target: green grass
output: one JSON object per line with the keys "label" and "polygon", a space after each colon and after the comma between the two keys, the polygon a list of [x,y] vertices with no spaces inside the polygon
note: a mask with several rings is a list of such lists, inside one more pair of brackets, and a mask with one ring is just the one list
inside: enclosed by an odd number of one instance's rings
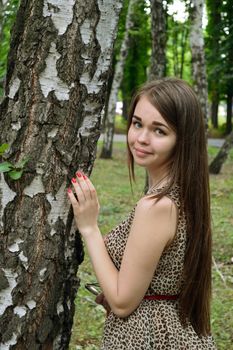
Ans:
{"label": "green grass", "polygon": [[[216,264],[213,268],[213,290],[212,313],[212,329],[218,350],[233,350],[233,253],[232,249],[233,245],[233,214],[232,210],[233,196],[233,150],[229,158],[225,164],[220,175],[214,176],[211,175],[211,187],[213,234],[213,254]],[[144,170],[141,168],[137,168],[137,183],[134,187],[134,194],[132,194],[129,183],[125,147],[123,143],[114,143],[113,160],[104,160],[97,157],[91,178],[97,190],[101,207],[99,222],[100,227],[103,234],[107,233],[125,217],[137,200],[143,194],[144,176]],[[79,349],[92,350],[99,349],[99,345],[103,328],[105,313],[102,307],[97,305],[94,301],[95,297],[84,289],[84,284],[95,280],[87,254],[84,263],[80,266],[78,275],[81,279],[81,285],[76,300],[76,313],[75,315],[70,350],[81,350]],[[211,146],[209,149],[210,160],[215,156],[217,149]],[[99,143],[99,151],[101,147],[101,143]]]}
{"label": "green grass", "polygon": [[[232,171],[233,167],[233,151],[231,151],[230,155],[219,175],[211,175],[211,189],[212,211],[213,233],[213,255],[217,265],[217,269],[213,267],[213,292],[212,315],[212,327],[216,342],[219,350],[233,349],[233,248],[233,209],[233,175]],[[211,149],[211,158],[214,156],[213,149]],[[217,272],[218,268],[221,273]]]}

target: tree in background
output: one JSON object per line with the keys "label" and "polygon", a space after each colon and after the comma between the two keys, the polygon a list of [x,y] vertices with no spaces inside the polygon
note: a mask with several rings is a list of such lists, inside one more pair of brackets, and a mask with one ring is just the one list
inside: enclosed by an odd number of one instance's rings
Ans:
{"label": "tree in background", "polygon": [[231,1],[225,1],[222,5],[222,34],[221,55],[223,69],[223,81],[221,87],[225,95],[225,99],[227,103],[227,110],[226,133],[228,135],[223,145],[214,159],[211,163],[209,167],[210,173],[216,174],[220,173],[222,167],[227,158],[230,151],[233,146],[232,116],[232,110],[233,88],[233,41],[233,7]]}
{"label": "tree in background", "polygon": [[204,0],[191,0],[190,3],[190,45],[192,56],[192,74],[194,89],[199,99],[202,109],[206,123],[206,127],[208,127],[208,120],[207,122],[208,114],[208,97],[207,82],[206,67],[204,49],[204,41],[202,24],[203,10]]}
{"label": "tree in background", "polygon": [[151,6],[151,28],[152,46],[151,63],[149,75],[149,79],[152,80],[158,78],[164,77],[166,70],[166,54],[167,32],[167,7],[165,7],[163,0],[150,0]]}
{"label": "tree in background", "polygon": [[233,36],[232,32],[233,24],[233,7],[231,1],[209,0],[207,1],[208,19],[206,42],[207,62],[209,89],[209,94],[211,101],[211,114],[212,124],[216,129],[218,126],[218,106],[220,101],[225,101],[227,113],[225,134],[229,134],[232,129],[232,118],[233,78]]}
{"label": "tree in background", "polygon": [[128,9],[126,19],[124,36],[122,41],[121,46],[119,57],[115,65],[112,84],[111,85],[111,90],[110,95],[108,101],[108,107],[106,113],[105,125],[104,130],[104,135],[102,151],[100,157],[107,159],[112,157],[112,151],[115,121],[116,107],[117,102],[118,94],[123,77],[124,69],[125,64],[127,55],[129,50],[129,46],[130,42],[129,37],[130,30],[132,29],[134,24],[133,21],[133,15],[135,11],[135,8],[140,0],[130,0],[128,5]]}
{"label": "tree in background", "polygon": [[223,165],[227,158],[231,149],[233,146],[233,130],[226,138],[224,143],[220,149],[216,156],[209,166],[209,172],[212,174],[219,174]]}
{"label": "tree in background", "polygon": [[218,110],[220,98],[221,89],[222,71],[222,62],[220,48],[221,48],[222,26],[221,14],[222,6],[222,0],[206,0],[208,19],[208,24],[206,30],[206,54],[207,62],[208,84],[208,88],[211,105],[210,112],[211,122],[214,128],[218,128]]}
{"label": "tree in background", "polygon": [[188,16],[189,7],[189,3],[185,0],[186,18],[178,18],[179,11],[172,14],[168,13],[167,20],[167,30],[168,34],[167,47],[166,53],[167,61],[166,71],[166,75],[170,76],[174,76],[178,77],[187,81],[191,81],[191,53],[189,41],[190,23]]}
{"label": "tree in background", "polygon": [[74,300],[79,284],[76,274],[82,255],[81,247],[76,244],[80,242],[72,227],[72,213],[69,209],[66,193],[66,188],[77,167],[90,175],[96,153],[96,145],[100,132],[100,118],[105,99],[106,87],[119,14],[122,5],[121,1],[113,2],[92,0],[85,3],[79,0],[53,1],[40,0],[32,1],[22,0],[20,5],[12,35],[6,79],[5,96],[0,106],[0,144],[9,143],[10,150],[4,155],[5,165],[15,164],[16,169],[24,164],[24,172],[22,177],[15,181],[10,178],[7,171],[0,178],[0,334],[0,349],[68,349],[74,311]]}
{"label": "tree in background", "polygon": [[128,53],[125,65],[124,72],[123,80],[121,86],[121,90],[123,105],[123,116],[125,120],[127,117],[129,106],[132,96],[137,88],[143,83],[147,80],[149,63],[151,54],[150,52],[151,48],[150,18],[148,8],[145,0],[140,0],[135,8],[135,12],[133,16],[133,27],[129,34],[129,38],[130,44]]}
{"label": "tree in background", "polygon": [[120,53],[122,42],[124,38],[125,32],[125,27],[127,14],[128,12],[129,0],[124,0],[123,3],[122,8],[119,19],[118,26],[117,37],[114,44],[114,48],[112,62],[110,69],[110,72],[108,80],[107,89],[107,93],[105,105],[102,117],[102,132],[104,132],[105,128],[105,122],[107,117],[108,109],[108,104],[110,96],[114,75],[115,67],[120,55]]}
{"label": "tree in background", "polygon": [[232,130],[232,110],[233,104],[232,106],[233,96],[233,6],[232,1],[224,1],[222,6],[223,28],[222,52],[221,56],[224,63],[223,67],[224,73],[224,83],[223,90],[225,94],[226,98],[227,109],[226,130],[226,134],[229,134]]}

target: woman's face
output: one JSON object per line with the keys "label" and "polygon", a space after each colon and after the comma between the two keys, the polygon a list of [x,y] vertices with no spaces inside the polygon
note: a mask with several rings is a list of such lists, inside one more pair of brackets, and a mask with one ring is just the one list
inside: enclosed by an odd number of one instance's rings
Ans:
{"label": "woman's face", "polygon": [[129,147],[134,159],[135,163],[146,168],[149,171],[167,170],[176,142],[176,134],[169,126],[165,120],[154,106],[151,104],[146,96],[142,96],[139,100],[135,108],[134,113],[128,133],[128,141]]}

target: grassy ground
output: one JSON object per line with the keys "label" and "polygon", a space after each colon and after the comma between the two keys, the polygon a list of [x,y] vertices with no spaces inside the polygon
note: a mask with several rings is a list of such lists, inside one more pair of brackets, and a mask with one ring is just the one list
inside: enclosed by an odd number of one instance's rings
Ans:
{"label": "grassy ground", "polygon": [[[232,210],[233,196],[233,152],[232,152],[220,175],[211,177],[212,211],[214,235],[213,256],[214,254],[213,275],[212,329],[219,350],[233,350],[233,253],[232,249],[233,245],[233,214]],[[92,180],[96,187],[98,193],[101,206],[101,211],[99,221],[100,227],[103,234],[107,233],[125,217],[137,200],[141,196],[144,182],[144,171],[140,168],[137,169],[137,183],[134,187],[134,194],[132,194],[129,184],[126,160],[125,145],[117,142],[114,146],[113,160],[105,160],[97,158],[92,175]],[[99,345],[105,316],[104,310],[94,302],[94,296],[84,289],[84,284],[95,280],[87,254],[84,262],[80,267],[78,274],[81,279],[81,284],[76,301],[76,312],[74,321],[72,337],[70,345],[70,350],[77,350],[81,349],[90,350],[99,349]],[[216,153],[217,149],[209,148],[210,160]]]}

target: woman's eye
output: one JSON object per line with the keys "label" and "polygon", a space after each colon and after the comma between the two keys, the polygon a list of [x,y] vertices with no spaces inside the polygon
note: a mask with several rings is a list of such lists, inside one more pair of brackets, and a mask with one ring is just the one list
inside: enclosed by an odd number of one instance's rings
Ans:
{"label": "woman's eye", "polygon": [[164,131],[162,129],[158,128],[156,128],[155,131],[156,134],[161,135],[166,135]]}
{"label": "woman's eye", "polygon": [[141,125],[138,121],[134,121],[133,124],[135,127],[136,128],[140,128],[141,126]]}

